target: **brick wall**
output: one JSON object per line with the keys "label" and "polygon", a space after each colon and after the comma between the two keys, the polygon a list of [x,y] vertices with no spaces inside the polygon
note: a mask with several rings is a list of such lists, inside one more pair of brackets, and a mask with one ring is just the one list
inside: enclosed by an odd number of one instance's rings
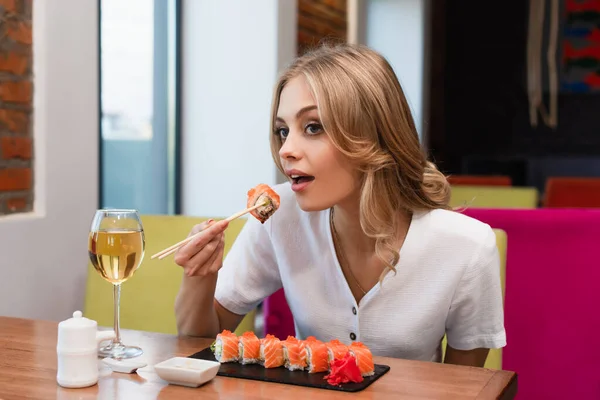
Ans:
{"label": "brick wall", "polygon": [[346,0],[298,0],[298,54],[302,54],[309,48],[318,44],[324,38],[346,41],[347,29],[347,4]]}
{"label": "brick wall", "polygon": [[32,0],[0,0],[0,215],[32,210],[33,198],[33,177],[32,100],[33,91],[32,70]]}

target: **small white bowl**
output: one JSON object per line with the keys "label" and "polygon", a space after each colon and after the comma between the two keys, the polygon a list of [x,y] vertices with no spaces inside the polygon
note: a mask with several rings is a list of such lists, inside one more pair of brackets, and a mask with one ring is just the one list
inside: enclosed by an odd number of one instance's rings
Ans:
{"label": "small white bowl", "polygon": [[198,387],[213,379],[216,375],[221,365],[219,362],[183,357],[175,357],[154,365],[154,369],[160,378],[172,384],[190,387]]}

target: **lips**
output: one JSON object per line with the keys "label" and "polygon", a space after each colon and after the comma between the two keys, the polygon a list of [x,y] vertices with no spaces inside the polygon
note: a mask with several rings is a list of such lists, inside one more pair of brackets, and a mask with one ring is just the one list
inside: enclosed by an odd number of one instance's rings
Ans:
{"label": "lips", "polygon": [[314,182],[315,177],[305,173],[302,171],[293,169],[295,170],[287,170],[286,175],[291,179],[292,183],[292,191],[298,192],[304,190],[313,180]]}
{"label": "lips", "polygon": [[291,177],[293,184],[299,184],[307,182],[309,182],[315,179],[313,176],[306,176],[296,175],[292,175]]}

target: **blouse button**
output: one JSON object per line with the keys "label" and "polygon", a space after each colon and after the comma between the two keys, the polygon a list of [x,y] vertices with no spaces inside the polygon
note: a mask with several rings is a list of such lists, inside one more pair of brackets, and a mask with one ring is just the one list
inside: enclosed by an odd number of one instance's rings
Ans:
{"label": "blouse button", "polygon": [[352,310],[352,312],[355,316],[357,313],[357,311],[355,307],[353,305]]}
{"label": "blouse button", "polygon": [[350,339],[354,341],[356,338],[356,337],[355,333],[351,332],[353,333],[350,333]]}

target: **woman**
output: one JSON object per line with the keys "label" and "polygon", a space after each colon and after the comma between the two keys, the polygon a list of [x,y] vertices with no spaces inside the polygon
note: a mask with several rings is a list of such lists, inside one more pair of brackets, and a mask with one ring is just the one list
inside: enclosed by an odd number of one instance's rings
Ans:
{"label": "woman", "polygon": [[282,286],[295,319],[298,338],[314,335],[321,340],[363,341],[375,355],[441,362],[440,340],[447,334],[448,344],[445,362],[482,367],[489,349],[506,346],[496,237],[489,226],[449,209],[449,186],[444,176],[427,160],[420,146],[410,109],[393,70],[383,57],[368,48],[350,45],[323,46],[297,60],[281,75],[273,97],[271,147],[275,162],[291,182],[273,187],[281,197],[281,208],[264,224],[250,217],[223,263],[225,221],[213,223],[204,233],[177,252],[174,260],[186,271],[176,302],[176,315],[180,334],[213,337],[223,329],[234,330],[245,314]]}

